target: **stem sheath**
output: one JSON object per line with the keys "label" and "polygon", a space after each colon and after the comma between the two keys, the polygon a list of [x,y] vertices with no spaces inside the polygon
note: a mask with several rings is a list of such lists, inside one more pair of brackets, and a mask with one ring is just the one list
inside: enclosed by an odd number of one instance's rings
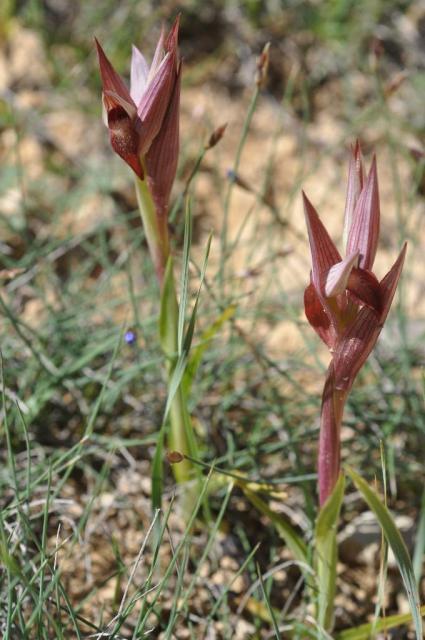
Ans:
{"label": "stem sheath", "polygon": [[322,397],[321,418],[319,444],[318,469],[319,487],[319,497],[320,507],[324,504],[333,491],[338,479],[340,472],[341,447],[340,438],[341,426],[344,408],[348,394],[348,390],[340,390],[336,388],[333,364],[331,363],[327,375]]}

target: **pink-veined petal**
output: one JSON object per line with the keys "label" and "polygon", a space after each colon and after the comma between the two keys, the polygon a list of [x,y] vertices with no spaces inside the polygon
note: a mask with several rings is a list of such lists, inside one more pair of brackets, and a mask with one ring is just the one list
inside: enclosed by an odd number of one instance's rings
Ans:
{"label": "pink-veined petal", "polygon": [[162,24],[160,36],[155,50],[150,69],[148,77],[148,84],[152,78],[158,70],[159,66],[165,55],[165,47],[164,49],[165,41],[165,36],[164,27]]}
{"label": "pink-veined petal", "polygon": [[148,85],[140,103],[138,107],[138,114],[141,121],[140,130],[140,153],[144,155],[149,149],[153,141],[160,129],[170,101],[171,96],[176,80],[175,62],[172,57],[168,52],[160,66],[159,70]]}
{"label": "pink-veined petal", "polygon": [[136,106],[138,106],[141,100],[147,84],[149,72],[149,68],[143,55],[136,46],[133,45],[132,48],[130,90],[130,94]]}
{"label": "pink-veined petal", "polygon": [[161,128],[154,140],[146,156],[146,165],[148,182],[155,204],[158,215],[165,216],[167,212],[169,199],[177,168],[179,148],[179,118],[180,96],[181,74],[181,63],[179,67],[177,78],[168,108],[163,120]]}
{"label": "pink-veined petal", "polygon": [[354,265],[356,267],[359,259],[359,251],[349,255],[341,261],[331,267],[327,274],[325,284],[325,295],[328,297],[333,297],[344,292],[347,287],[347,283]]}
{"label": "pink-veined petal", "polygon": [[179,65],[178,54],[178,37],[180,16],[178,15],[166,38],[162,27],[161,33],[150,69],[145,93],[138,107],[138,114],[144,124],[142,136],[142,151],[146,152],[157,132],[157,123],[162,121],[170,99],[175,83]]}
{"label": "pink-veined petal", "polygon": [[353,253],[358,250],[360,251],[360,257],[359,266],[364,269],[371,270],[373,265],[376,253],[379,235],[380,221],[380,211],[379,194],[376,163],[376,157],[374,157],[372,163],[365,185],[358,199],[353,215],[351,226],[349,230],[347,245],[347,253]]}
{"label": "pink-veined petal", "polygon": [[380,283],[381,292],[382,310],[380,315],[366,305],[360,310],[355,319],[342,337],[334,353],[334,362],[336,385],[338,389],[350,389],[356,376],[374,347],[387,317],[396,289],[403,266],[406,250],[406,244],[402,250],[393,266]]}
{"label": "pink-veined petal", "polygon": [[364,175],[363,160],[359,141],[357,140],[355,145],[351,153],[349,165],[348,180],[346,199],[344,218],[344,224],[343,239],[344,245],[346,245],[350,228],[352,223],[353,215],[357,201],[363,188],[364,180]]}

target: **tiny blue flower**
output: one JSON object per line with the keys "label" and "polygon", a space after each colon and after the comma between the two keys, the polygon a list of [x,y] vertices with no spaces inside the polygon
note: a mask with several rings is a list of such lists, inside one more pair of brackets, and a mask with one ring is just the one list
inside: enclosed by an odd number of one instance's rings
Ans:
{"label": "tiny blue flower", "polygon": [[136,341],[136,334],[133,330],[129,330],[125,333],[124,338],[125,342],[130,345],[134,344]]}

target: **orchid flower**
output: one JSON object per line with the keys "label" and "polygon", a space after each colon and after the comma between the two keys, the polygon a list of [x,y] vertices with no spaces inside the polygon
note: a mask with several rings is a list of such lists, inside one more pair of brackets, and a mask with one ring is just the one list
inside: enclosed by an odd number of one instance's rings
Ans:
{"label": "orchid flower", "polygon": [[376,161],[374,156],[369,173],[365,176],[360,146],[357,142],[351,154],[345,212],[344,235],[346,239],[346,256],[342,258],[311,203],[304,194],[304,206],[312,259],[311,281],[304,294],[305,313],[309,322],[329,349],[332,357],[328,370],[322,397],[318,466],[320,505],[324,503],[331,493],[340,473],[340,431],[345,401],[357,375],[376,343],[389,311],[403,266],[406,250],[405,244],[393,266],[384,278],[379,281],[372,271],[379,237],[380,211]]}
{"label": "orchid flower", "polygon": [[105,123],[109,129],[111,144],[115,152],[129,165],[140,180],[144,179],[146,173],[150,190],[159,213],[163,215],[167,211],[169,197],[176,172],[179,146],[179,112],[181,65],[178,53],[178,39],[179,17],[166,37],[162,29],[150,68],[141,52],[133,44],[129,90],[106,56],[99,42],[95,40],[97,48],[99,64],[103,87],[103,102]]}
{"label": "orchid flower", "polygon": [[109,130],[111,144],[114,150],[131,168],[136,176],[136,189],[146,237],[159,282],[162,286],[166,264],[169,256],[168,227],[167,215],[170,195],[177,168],[179,148],[179,118],[181,67],[178,51],[178,40],[179,18],[177,18],[168,35],[162,29],[150,68],[138,48],[133,45],[129,89],[114,69],[97,40],[96,44],[103,87],[103,103],[104,121]]}

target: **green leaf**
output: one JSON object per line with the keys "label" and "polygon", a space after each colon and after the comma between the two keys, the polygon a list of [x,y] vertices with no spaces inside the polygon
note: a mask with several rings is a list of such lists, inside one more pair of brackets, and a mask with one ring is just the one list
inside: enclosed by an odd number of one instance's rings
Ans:
{"label": "green leaf", "polygon": [[233,303],[224,309],[224,310],[219,316],[201,335],[199,344],[193,349],[192,353],[187,365],[183,381],[183,387],[186,394],[188,394],[202,359],[204,353],[208,347],[210,342],[225,323],[228,320],[234,316],[237,307]]}
{"label": "green leaf", "polygon": [[267,516],[271,521],[280,536],[284,541],[292,553],[295,559],[302,564],[301,569],[303,573],[308,572],[309,560],[308,562],[307,546],[291,524],[279,514],[275,513],[256,493],[249,489],[242,483],[238,484],[248,499],[258,511]]}
{"label": "green leaf", "polygon": [[373,489],[369,485],[366,481],[349,467],[346,467],[346,471],[356,487],[359,490],[369,507],[374,513],[394,554],[406,591],[412,615],[417,640],[422,640],[423,636],[422,631],[422,623],[420,609],[420,602],[412,563],[407,548],[390,512]]}
{"label": "green leaf", "polygon": [[416,581],[418,585],[422,574],[423,560],[425,549],[425,489],[422,495],[419,523],[416,535],[415,547],[413,557],[413,564]]}
{"label": "green leaf", "polygon": [[194,305],[184,340],[183,347],[183,353],[188,356],[190,350],[193,337],[200,294],[204,282],[212,238],[212,234],[210,234],[208,239],[204,257],[204,260],[201,272],[200,281],[196,295]]}
{"label": "green leaf", "polygon": [[177,333],[178,313],[179,313],[175,290],[173,268],[173,260],[171,256],[168,258],[164,277],[161,298],[159,320],[159,335],[161,347],[165,355],[170,359],[175,358],[177,351]]}
{"label": "green leaf", "polygon": [[164,426],[159,431],[158,438],[152,463],[151,478],[152,490],[151,488],[152,496],[151,494],[152,507],[153,513],[156,509],[160,509],[162,505],[163,481],[163,461],[164,439]]}
{"label": "green leaf", "polygon": [[189,280],[189,273],[190,251],[192,240],[192,218],[190,205],[190,201],[188,199],[187,204],[185,218],[183,256],[182,263],[181,286],[178,325],[178,352],[180,356],[183,349],[183,339],[188,296]]}
{"label": "green leaf", "polygon": [[336,536],[340,511],[344,495],[345,481],[341,473],[332,493],[320,510],[316,524],[315,539],[315,549],[316,567],[319,592],[317,608],[317,619],[320,626],[327,630],[332,630],[334,615],[334,601],[336,586],[337,547]]}
{"label": "green leaf", "polygon": [[[189,431],[191,424],[185,421],[185,409],[182,404],[183,400],[181,396],[181,390],[179,389],[186,365],[186,359],[180,356],[172,372],[168,385],[168,394],[161,427],[159,431],[158,438],[152,465],[152,503],[153,509],[161,508],[163,481],[163,464],[166,426],[167,419],[174,404],[176,414],[170,428],[175,430],[172,435],[175,442],[180,442],[186,435],[193,436]],[[185,478],[181,477],[179,481],[183,481]],[[179,468],[183,470],[183,465]]]}
{"label": "green leaf", "polygon": [[[391,616],[380,618],[372,622],[361,625],[357,627],[344,630],[334,635],[334,640],[370,640],[372,631],[377,632],[393,629],[405,624],[409,624],[412,620],[412,613],[407,613],[405,614],[396,614]],[[420,610],[421,615],[425,616],[425,606],[422,606]]]}

